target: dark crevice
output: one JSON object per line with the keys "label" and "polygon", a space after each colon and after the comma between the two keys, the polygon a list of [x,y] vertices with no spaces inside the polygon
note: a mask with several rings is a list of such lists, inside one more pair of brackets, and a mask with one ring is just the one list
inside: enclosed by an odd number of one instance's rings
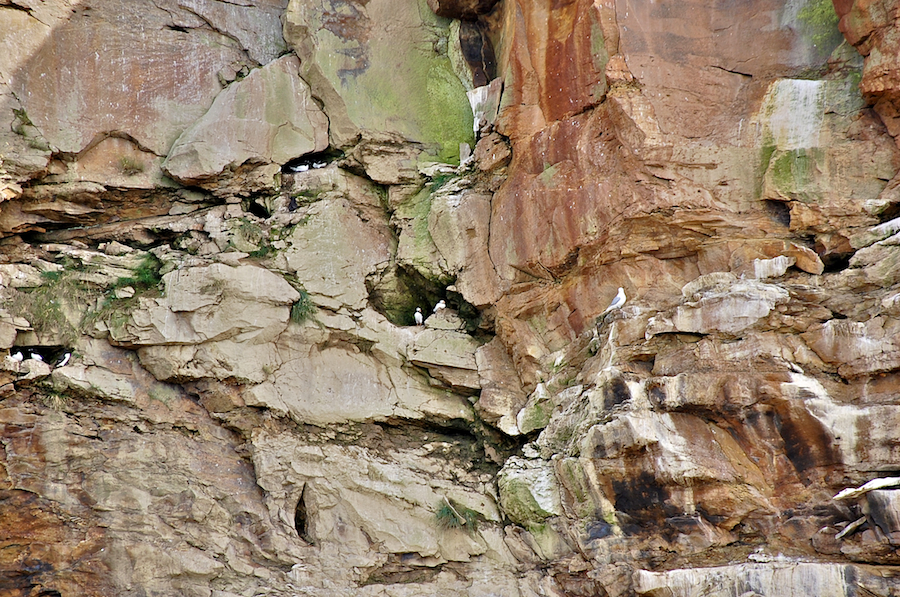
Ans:
{"label": "dark crevice", "polygon": [[768,200],[764,200],[765,209],[771,219],[786,227],[790,226],[791,219],[790,208],[788,204],[782,201]]}
{"label": "dark crevice", "polygon": [[716,65],[710,65],[714,68],[728,73],[735,74],[745,77],[752,78],[752,74],[730,69]]}
{"label": "dark crevice", "polygon": [[308,543],[313,543],[309,533],[309,526],[308,511],[306,501],[308,498],[308,487],[304,486],[295,508],[294,521],[294,527],[299,537]]}
{"label": "dark crevice", "polygon": [[846,269],[850,266],[850,261],[853,254],[834,254],[826,255],[821,257],[824,267],[823,273],[833,273],[842,271]]}
{"label": "dark crevice", "polygon": [[285,163],[282,167],[282,172],[289,174],[297,174],[310,170],[324,168],[334,161],[344,157],[344,153],[338,150],[329,148],[324,151],[306,154],[292,159]]}

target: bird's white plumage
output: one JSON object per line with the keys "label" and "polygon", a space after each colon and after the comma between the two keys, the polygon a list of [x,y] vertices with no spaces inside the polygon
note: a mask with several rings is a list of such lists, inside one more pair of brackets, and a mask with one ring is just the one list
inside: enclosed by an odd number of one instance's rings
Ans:
{"label": "bird's white plumage", "polygon": [[21,352],[17,352],[13,354],[8,356],[7,355],[7,359],[14,362],[20,362],[24,360],[24,356]]}
{"label": "bird's white plumage", "polygon": [[609,312],[615,309],[621,308],[625,303],[627,299],[624,291],[623,287],[619,287],[616,295],[610,305],[606,309],[603,313],[604,315]]}
{"label": "bird's white plumage", "polygon": [[62,367],[66,365],[70,359],[71,357],[71,353],[65,353],[64,357],[62,359],[57,366],[58,367]]}
{"label": "bird's white plumage", "polygon": [[39,361],[43,361],[43,359],[41,355],[36,353],[32,353],[30,356],[31,359]]}
{"label": "bird's white plumage", "polygon": [[435,306],[433,310],[434,314],[441,310],[445,308],[446,308],[446,304],[444,300],[442,298]]}
{"label": "bird's white plumage", "polygon": [[417,325],[422,325],[424,320],[422,312],[420,307],[417,307],[414,316],[415,321]]}

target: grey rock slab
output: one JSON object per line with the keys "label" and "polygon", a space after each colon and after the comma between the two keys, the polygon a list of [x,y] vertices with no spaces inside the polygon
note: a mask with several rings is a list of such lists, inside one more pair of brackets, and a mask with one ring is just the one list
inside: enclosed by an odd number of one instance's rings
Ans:
{"label": "grey rock slab", "polygon": [[182,181],[198,181],[217,175],[229,166],[237,167],[246,162],[272,162],[281,166],[291,159],[309,153],[324,150],[328,145],[328,119],[311,97],[309,88],[298,75],[299,62],[295,56],[285,56],[251,72],[245,79],[235,82],[218,95],[207,113],[184,132],[174,144],[162,167],[173,177]]}

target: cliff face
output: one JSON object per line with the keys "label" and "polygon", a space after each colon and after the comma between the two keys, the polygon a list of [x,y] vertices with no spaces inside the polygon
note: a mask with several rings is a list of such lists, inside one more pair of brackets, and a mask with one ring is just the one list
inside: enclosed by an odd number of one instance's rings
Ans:
{"label": "cliff face", "polygon": [[[896,595],[900,536],[900,342],[899,95],[900,4],[857,0],[718,2],[369,0],[0,2],[0,349],[8,352],[0,371],[0,595],[511,595],[822,595]],[[625,306],[606,309],[621,286]]]}

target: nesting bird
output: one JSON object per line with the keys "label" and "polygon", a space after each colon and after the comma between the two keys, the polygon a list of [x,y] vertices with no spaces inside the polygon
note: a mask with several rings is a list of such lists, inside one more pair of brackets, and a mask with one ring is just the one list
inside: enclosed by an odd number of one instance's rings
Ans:
{"label": "nesting bird", "polygon": [[72,353],[71,352],[67,352],[59,362],[56,366],[57,367],[62,367],[66,365],[69,361],[72,355]]}
{"label": "nesting bird", "polygon": [[415,312],[414,317],[416,324],[417,325],[423,325],[424,319],[421,308],[417,307]]}
{"label": "nesting bird", "polygon": [[446,308],[446,304],[444,300],[442,299],[438,301],[433,310],[433,313],[436,313],[441,310]]}
{"label": "nesting bird", "polygon": [[626,300],[626,296],[623,287],[619,287],[618,292],[614,298],[609,306],[605,309],[601,315],[604,315],[613,310],[621,308],[625,304]]}
{"label": "nesting bird", "polygon": [[43,357],[39,354],[37,353],[33,353],[30,355],[30,359],[36,360],[39,361],[43,361]]}
{"label": "nesting bird", "polygon": [[15,354],[9,355],[6,358],[11,361],[16,362],[22,362],[24,359],[22,352],[16,352]]}

